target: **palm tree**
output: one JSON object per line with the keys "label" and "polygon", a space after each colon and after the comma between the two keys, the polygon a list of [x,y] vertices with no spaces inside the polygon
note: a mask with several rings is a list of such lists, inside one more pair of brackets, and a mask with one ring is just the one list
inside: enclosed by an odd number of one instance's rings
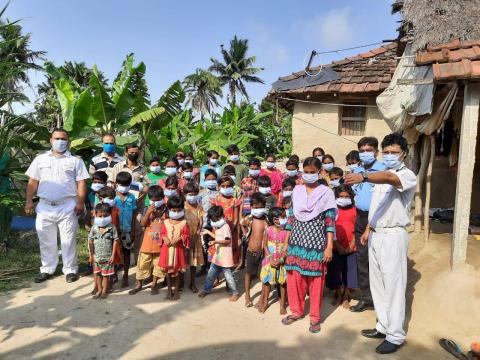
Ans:
{"label": "palm tree", "polygon": [[223,86],[228,84],[231,104],[236,104],[236,93],[237,91],[248,100],[249,98],[245,86],[245,82],[260,83],[264,84],[264,81],[255,75],[257,73],[265,69],[262,68],[257,68],[252,66],[256,60],[256,56],[247,57],[248,45],[248,39],[239,39],[236,35],[230,42],[230,49],[225,50],[222,44],[221,46],[221,51],[223,58],[223,63],[215,58],[211,58],[212,65],[210,66],[209,70],[217,74],[220,81]]}
{"label": "palm tree", "polygon": [[199,68],[193,74],[186,76],[183,82],[185,89],[185,91],[188,95],[188,102],[191,103],[192,107],[196,112],[200,113],[202,122],[207,113],[211,114],[212,108],[219,105],[217,97],[222,97],[222,91],[221,87],[222,85],[219,79],[210,72]]}

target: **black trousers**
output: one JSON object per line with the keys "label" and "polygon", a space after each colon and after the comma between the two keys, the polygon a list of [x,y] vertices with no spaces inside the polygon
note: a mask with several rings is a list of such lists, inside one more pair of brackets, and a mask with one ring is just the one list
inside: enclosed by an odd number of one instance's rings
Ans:
{"label": "black trousers", "polygon": [[360,299],[368,303],[373,303],[372,297],[370,289],[369,278],[369,269],[368,246],[363,246],[360,240],[361,236],[364,232],[368,223],[368,212],[362,211],[357,209],[357,216],[355,226],[355,240],[357,248],[357,260],[358,276],[358,280],[360,291]]}

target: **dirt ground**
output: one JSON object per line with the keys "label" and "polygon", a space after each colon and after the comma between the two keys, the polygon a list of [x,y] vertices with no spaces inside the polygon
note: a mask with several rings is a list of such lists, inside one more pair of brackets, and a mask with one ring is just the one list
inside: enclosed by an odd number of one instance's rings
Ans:
{"label": "dirt ground", "polygon": [[[281,325],[278,302],[273,303],[266,313],[261,315],[253,308],[245,309],[243,296],[237,303],[229,303],[224,286],[217,288],[213,294],[201,301],[187,289],[178,302],[164,301],[165,290],[152,297],[148,290],[131,297],[126,291],[117,290],[106,300],[93,300],[89,294],[91,287],[91,278],[81,278],[77,283],[67,284],[61,276],[42,284],[33,284],[29,287],[0,297],[0,359],[223,359],[356,359],[360,360],[382,358],[373,351],[380,341],[366,339],[359,335],[360,329],[374,327],[375,315],[373,311],[356,314],[331,305],[332,295],[327,291],[322,309],[322,331],[316,335],[308,333],[308,317],[288,327]],[[410,252],[407,321],[408,332],[407,343],[396,354],[388,355],[387,359],[451,359],[438,345],[438,339],[442,337],[452,338],[465,349],[473,341],[479,341],[480,307],[480,241],[471,240],[469,247],[469,265],[455,272],[449,270],[449,234],[442,233],[433,234],[428,246],[424,246],[421,237],[411,236]],[[252,293],[259,295],[260,287],[257,283]],[[238,283],[242,274],[236,274]]]}

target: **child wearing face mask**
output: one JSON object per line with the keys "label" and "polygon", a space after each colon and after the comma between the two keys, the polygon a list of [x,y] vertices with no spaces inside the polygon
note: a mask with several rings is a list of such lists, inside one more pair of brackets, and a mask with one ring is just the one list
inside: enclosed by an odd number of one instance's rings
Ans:
{"label": "child wearing face mask", "polygon": [[298,161],[294,158],[290,157],[286,163],[286,168],[287,170],[284,175],[285,175],[285,179],[290,178],[294,180],[296,184],[296,185],[300,185],[302,182],[302,175],[300,171],[299,170],[299,165]]}
{"label": "child wearing face mask", "polygon": [[108,204],[100,203],[95,206],[95,214],[94,223],[91,229],[88,237],[90,253],[89,261],[94,264],[94,280],[97,291],[93,296],[94,299],[104,299],[108,296],[110,281],[109,279],[114,273],[113,255],[116,248],[120,246],[117,230],[112,224],[111,219],[111,208]]}
{"label": "child wearing face mask", "polygon": [[180,185],[179,184],[179,179],[175,176],[171,176],[166,179],[166,180],[164,184],[164,198],[165,204],[171,196],[180,196],[181,194],[180,190],[179,189]]}
{"label": "child wearing face mask", "polygon": [[357,170],[361,168],[361,164],[360,160],[359,153],[357,150],[351,150],[346,156],[346,163],[348,167],[349,173],[359,172]]}
{"label": "child wearing face mask", "polygon": [[179,187],[182,192],[183,188],[187,183],[192,182],[196,182],[193,169],[193,165],[190,163],[185,162],[181,167],[181,171],[179,183]]}
{"label": "child wearing face mask", "polygon": [[130,193],[130,188],[132,181],[132,177],[130,173],[126,172],[119,172],[116,177],[116,189],[117,195],[115,199],[115,205],[119,210],[119,236],[121,241],[123,257],[123,269],[122,288],[128,287],[128,275],[130,264],[130,259],[131,251],[134,245],[135,233],[135,220],[137,213],[137,200],[134,195]]}
{"label": "child wearing face mask", "polygon": [[164,192],[167,187],[166,183],[168,179],[173,178],[174,178],[179,182],[180,182],[180,178],[178,176],[178,170],[180,166],[176,157],[173,157],[166,161],[164,171],[167,176],[167,177],[160,180],[156,183],[164,190]]}
{"label": "child wearing face mask", "polygon": [[187,261],[188,265],[190,265],[190,285],[189,287],[193,293],[197,293],[198,290],[195,284],[196,271],[196,267],[205,265],[204,257],[201,234],[203,226],[204,211],[200,203],[199,190],[198,185],[194,182],[188,182],[184,188],[184,193],[186,197],[185,206],[185,216],[190,232],[190,247],[188,252]]}
{"label": "child wearing face mask", "polygon": [[[168,211],[168,219],[163,220],[160,236],[160,241],[161,247],[158,265],[161,270],[166,274],[167,280],[167,300],[178,300],[180,297],[179,293],[180,281],[180,274],[186,272],[186,260],[185,255],[186,251],[190,246],[190,232],[186,219],[185,221],[184,201],[182,197],[178,196],[173,196],[168,199],[167,205]],[[174,285],[174,290],[171,289]]]}
{"label": "child wearing face mask", "polygon": [[206,172],[209,170],[213,170],[217,173],[217,177],[221,177],[221,167],[219,163],[219,155],[217,151],[213,150],[209,150],[207,153],[207,160],[205,164],[200,168],[200,187],[205,188],[205,183]]}
{"label": "child wearing face mask", "polygon": [[328,265],[326,284],[328,288],[335,291],[335,304],[341,304],[345,309],[349,309],[350,295],[350,290],[358,288],[357,269],[357,258],[355,240],[355,232],[356,210],[354,203],[354,193],[350,186],[346,185],[341,185],[335,188],[335,194],[338,211],[336,222],[336,239],[334,242],[333,259]]}
{"label": "child wearing face mask", "polygon": [[141,224],[145,229],[142,243],[137,263],[136,280],[135,287],[128,292],[131,296],[142,290],[143,282],[152,277],[151,290],[151,294],[154,295],[158,294],[157,281],[165,277],[164,272],[159,268],[158,264],[160,252],[160,246],[161,240],[160,236],[163,222],[165,217],[166,207],[163,199],[164,197],[162,188],[157,185],[151,185],[148,190],[148,195],[150,199],[150,204],[141,220]]}
{"label": "child wearing face mask", "polygon": [[243,195],[242,203],[240,212],[242,217],[246,216],[250,214],[251,206],[251,202],[250,198],[252,194],[258,191],[257,181],[260,174],[261,162],[256,158],[251,158],[248,163],[249,168],[248,171],[248,176],[243,179],[241,183],[241,188]]}
{"label": "child wearing face mask", "polygon": [[184,163],[188,163],[192,165],[193,169],[193,176],[195,180],[197,183],[198,184],[200,180],[200,172],[199,168],[195,167],[195,162],[194,158],[193,153],[189,152],[187,153],[185,153],[185,158]]}
{"label": "child wearing face mask", "polygon": [[234,188],[234,197],[240,199],[243,195],[241,187],[236,185],[237,183],[236,179],[237,179],[235,167],[232,165],[228,164],[223,167],[223,172],[222,176],[230,176],[235,183]]}
{"label": "child wearing face mask", "polygon": [[325,180],[326,180],[328,184],[330,181],[330,172],[335,165],[334,157],[328,154],[327,154],[322,157],[322,168],[320,173],[320,177]]}
{"label": "child wearing face mask", "polygon": [[266,169],[261,169],[260,176],[268,176],[271,181],[271,193],[276,196],[281,190],[281,185],[284,177],[281,171],[276,168],[276,157],[271,154],[266,157],[265,161]]}
{"label": "child wearing face mask", "polygon": [[272,185],[271,178],[265,175],[264,175],[259,177],[257,182],[258,186],[258,191],[265,196],[266,200],[266,209],[267,213],[268,213],[270,209],[276,206],[277,202],[277,196],[273,194]]}
{"label": "child wearing face mask", "polygon": [[292,227],[295,219],[293,209],[292,201],[292,197],[288,196],[283,198],[281,206],[286,211],[287,223],[285,227],[285,230],[290,231],[292,230]]}
{"label": "child wearing face mask", "polygon": [[264,255],[260,277],[262,284],[262,291],[260,303],[258,310],[263,313],[267,310],[270,291],[272,286],[278,285],[280,289],[280,315],[286,314],[286,271],[284,266],[287,250],[289,233],[285,228],[287,221],[285,209],[276,207],[270,210],[269,217],[269,224],[264,233],[263,245]]}
{"label": "child wearing face mask", "polygon": [[149,179],[151,184],[157,184],[159,180],[167,178],[168,175],[162,171],[161,170],[160,162],[158,157],[157,156],[153,156],[150,161],[150,163],[149,170],[147,174],[147,178]]}
{"label": "child wearing face mask", "polygon": [[282,185],[282,192],[279,193],[276,205],[275,206],[279,207],[283,207],[282,205],[284,197],[291,197],[293,190],[297,184],[296,183],[295,179],[291,177],[287,177],[283,180]]}
{"label": "child wearing face mask", "polygon": [[263,246],[262,242],[264,233],[267,226],[266,213],[266,201],[265,196],[258,192],[251,195],[251,199],[252,205],[251,214],[243,218],[242,225],[244,236],[244,245],[246,248],[246,269],[244,281],[245,283],[245,305],[247,308],[253,306],[250,294],[251,283],[252,277],[258,276],[262,258],[263,250]]}
{"label": "child wearing face mask", "polygon": [[222,176],[219,181],[219,194],[211,200],[211,206],[220,206],[223,208],[225,220],[228,224],[231,230],[232,236],[232,247],[234,263],[238,265],[240,258],[239,233],[238,229],[239,221],[239,211],[241,203],[241,199],[236,198],[234,188],[235,184],[230,176]]}
{"label": "child wearing face mask", "polygon": [[232,249],[232,235],[228,224],[224,217],[224,213],[221,206],[212,206],[208,212],[208,217],[214,231],[204,230],[202,234],[208,234],[213,240],[210,241],[208,245],[215,248],[212,262],[205,280],[203,291],[198,294],[199,298],[203,298],[212,292],[216,280],[221,273],[223,273],[231,295],[229,300],[233,302],[237,301],[239,297],[235,279],[232,273],[232,268],[234,264]]}
{"label": "child wearing face mask", "polygon": [[97,194],[99,190],[106,186],[107,186],[108,176],[104,171],[95,171],[92,176],[92,183],[89,190],[88,189],[87,197],[85,202],[85,206],[87,211],[85,223],[88,230],[92,224],[93,214],[95,206],[99,203],[99,199]]}
{"label": "child wearing face mask", "polygon": [[342,169],[338,167],[333,167],[330,171],[329,176],[330,180],[329,185],[331,189],[335,189],[336,187],[340,186],[344,173]]}

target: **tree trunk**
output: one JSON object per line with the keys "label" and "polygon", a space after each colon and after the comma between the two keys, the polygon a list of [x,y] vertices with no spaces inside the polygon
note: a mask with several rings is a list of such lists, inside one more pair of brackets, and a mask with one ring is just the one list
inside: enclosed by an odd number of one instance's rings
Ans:
{"label": "tree trunk", "polygon": [[433,164],[435,156],[435,137],[433,134],[429,136],[430,148],[430,154],[427,172],[426,175],[425,203],[424,212],[424,242],[428,242],[429,238],[430,226],[430,219],[429,215],[431,196],[431,185]]}
{"label": "tree trunk", "polygon": [[414,230],[416,234],[420,233],[422,229],[422,210],[423,206],[422,195],[422,190],[428,163],[429,148],[429,144],[430,144],[427,140],[426,136],[422,136],[422,147],[420,155],[421,158],[420,163],[420,168],[418,174],[416,190],[415,197],[415,219]]}

